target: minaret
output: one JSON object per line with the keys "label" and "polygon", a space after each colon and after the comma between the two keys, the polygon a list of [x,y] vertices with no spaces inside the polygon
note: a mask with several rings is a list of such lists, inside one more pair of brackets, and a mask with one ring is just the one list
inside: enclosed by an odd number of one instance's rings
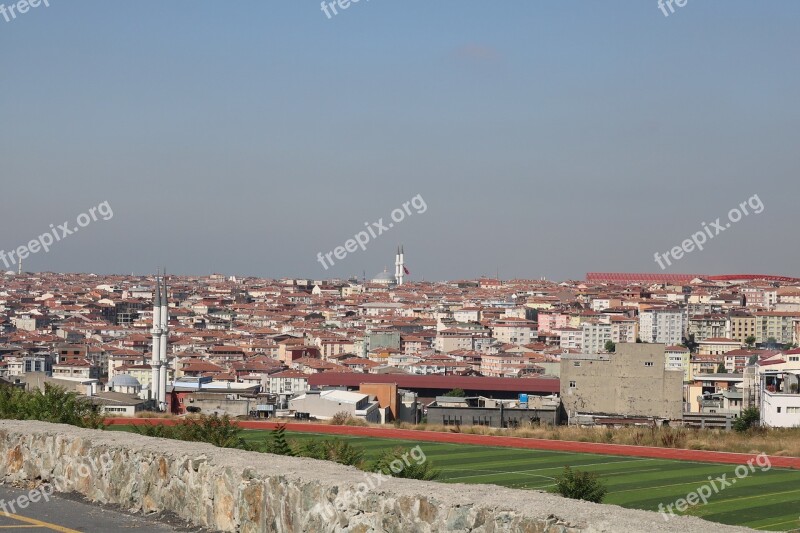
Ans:
{"label": "minaret", "polygon": [[159,405],[162,410],[166,408],[167,361],[169,327],[168,325],[169,315],[168,304],[169,300],[168,295],[168,289],[165,269],[163,281],[163,298],[161,302],[160,322],[161,326],[160,350],[159,351],[160,358],[159,363]]}
{"label": "minaret", "polygon": [[399,276],[399,280],[398,285],[403,285],[403,279],[405,271],[404,262],[404,250],[401,244],[399,251],[399,266],[398,270]]}
{"label": "minaret", "polygon": [[398,286],[400,283],[400,247],[398,246],[395,259],[395,281]]}
{"label": "minaret", "polygon": [[150,396],[152,400],[159,401],[159,373],[161,338],[161,308],[162,304],[161,295],[161,286],[158,274],[155,279],[156,285],[156,294],[154,298],[153,316],[152,341],[151,372]]}

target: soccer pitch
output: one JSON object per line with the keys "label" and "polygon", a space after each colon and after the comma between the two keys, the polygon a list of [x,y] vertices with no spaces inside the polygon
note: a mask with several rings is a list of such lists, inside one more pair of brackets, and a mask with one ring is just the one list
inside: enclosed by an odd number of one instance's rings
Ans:
{"label": "soccer pitch", "polygon": [[[709,483],[709,475],[712,479],[727,474],[727,480],[736,479],[735,483],[710,497],[707,504],[691,507],[687,513],[710,521],[774,531],[786,531],[800,527],[800,471],[773,468],[764,472],[755,464],[755,471],[737,480],[734,465],[537,450],[345,436],[286,432],[290,442],[311,439],[343,439],[363,450],[367,459],[374,458],[383,448],[399,446],[407,447],[420,446],[428,458],[441,473],[440,482],[494,484],[512,488],[548,490],[553,486],[553,477],[561,472],[565,465],[597,473],[610,490],[603,503],[658,512],[659,504],[666,506]],[[269,437],[270,431],[244,431],[245,440],[262,441]]]}

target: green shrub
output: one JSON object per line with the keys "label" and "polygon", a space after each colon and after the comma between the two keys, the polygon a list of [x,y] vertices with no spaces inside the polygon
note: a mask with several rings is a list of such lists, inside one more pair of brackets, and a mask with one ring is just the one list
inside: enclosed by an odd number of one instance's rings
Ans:
{"label": "green shrub", "polygon": [[395,477],[422,480],[430,480],[437,479],[440,475],[440,471],[435,469],[430,461],[423,455],[423,460],[415,460],[410,450],[402,447],[396,447],[394,448],[386,449],[369,465],[368,470],[374,472],[378,472]]}
{"label": "green shrub", "polygon": [[565,466],[562,474],[556,477],[556,485],[552,492],[556,493],[568,498],[584,500],[596,503],[601,503],[608,490],[606,486],[600,481],[596,473],[577,470],[573,470],[569,466]]}
{"label": "green shrub", "polygon": [[733,429],[738,432],[741,433],[745,432],[758,425],[760,421],[760,412],[758,408],[752,407],[743,410],[738,418],[733,423]]}
{"label": "green shrub", "polygon": [[185,418],[173,426],[155,424],[148,422],[142,425],[132,426],[135,432],[143,436],[166,438],[177,440],[208,443],[221,448],[251,449],[242,437],[242,429],[233,422],[228,415],[221,417],[214,415],[212,416],[201,416],[197,418]]}
{"label": "green shrub", "polygon": [[327,460],[351,466],[360,466],[363,462],[363,452],[347,442],[337,439],[324,440],[310,439],[296,447],[296,455],[306,457],[322,460]]}
{"label": "green shrub", "polygon": [[67,391],[63,388],[45,383],[43,391],[37,390],[26,391],[15,387],[0,387],[0,418],[20,420],[37,420],[54,423],[67,424],[80,427],[99,429],[104,429],[103,417],[99,414],[99,407],[93,404],[88,398],[72,391]]}

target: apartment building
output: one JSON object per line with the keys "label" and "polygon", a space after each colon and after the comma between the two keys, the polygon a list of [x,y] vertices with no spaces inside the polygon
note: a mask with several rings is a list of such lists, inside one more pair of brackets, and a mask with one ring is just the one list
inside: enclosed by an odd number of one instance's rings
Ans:
{"label": "apartment building", "polygon": [[746,338],[751,337],[756,338],[756,317],[745,311],[731,311],[727,319],[728,323],[727,327],[728,337],[740,343],[740,345],[746,345]]}
{"label": "apartment building", "polygon": [[729,338],[722,337],[718,338],[709,338],[698,343],[699,344],[698,353],[702,355],[722,355],[728,352],[741,349],[742,345],[740,342]]}
{"label": "apartment building", "polygon": [[490,327],[493,337],[499,342],[520,345],[528,344],[535,341],[537,329],[535,323],[524,319],[514,318],[505,318],[494,322]]}
{"label": "apartment building", "polygon": [[637,338],[639,335],[639,325],[637,320],[621,316],[610,316],[611,329],[611,340],[615,343],[635,343]]}
{"label": "apartment building", "polygon": [[723,314],[704,314],[690,316],[687,327],[687,335],[694,335],[696,343],[707,339],[725,337],[727,334],[729,325],[727,316]]}
{"label": "apartment building", "polygon": [[688,382],[691,376],[690,369],[690,359],[691,353],[689,349],[683,346],[669,346],[665,348],[665,368],[672,370],[677,370],[683,373],[683,378],[684,382]]}
{"label": "apartment building", "polygon": [[603,323],[595,320],[584,322],[581,329],[581,348],[584,353],[603,353],[607,351],[605,347],[606,343],[612,340],[612,325],[607,323]]}
{"label": "apartment building", "polygon": [[553,332],[559,335],[559,346],[561,350],[581,350],[583,337],[583,331],[584,330],[572,327],[562,327],[555,330]]}
{"label": "apartment building", "polygon": [[682,344],[684,333],[684,317],[682,309],[671,307],[665,307],[661,308],[650,308],[641,311],[639,319],[640,322],[639,333],[641,340],[645,343],[655,343],[667,345],[673,345]]}
{"label": "apartment building", "polygon": [[795,343],[799,340],[796,338],[797,324],[800,320],[800,312],[772,311],[765,312],[755,312],[756,324],[756,333],[755,335],[757,343],[766,343],[773,339],[778,343],[785,344]]}

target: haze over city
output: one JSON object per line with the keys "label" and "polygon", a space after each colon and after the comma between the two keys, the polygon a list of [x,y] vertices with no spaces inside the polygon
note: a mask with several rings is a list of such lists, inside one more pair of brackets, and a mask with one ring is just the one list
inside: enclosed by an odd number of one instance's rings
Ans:
{"label": "haze over city", "polygon": [[[665,18],[652,2],[581,3],[507,2],[500,8],[484,2],[359,2],[329,19],[315,2],[52,2],[0,24],[4,97],[0,100],[3,226],[0,247],[8,251],[105,200],[114,207],[115,219],[90,226],[65,244],[26,260],[30,270],[145,274],[166,263],[173,273],[321,277],[372,276],[391,265],[396,244],[403,242],[412,278],[436,280],[488,275],[581,280],[587,271],[655,272],[654,252],[664,252],[756,193],[767,207],[668,269],[688,273],[762,272],[794,275],[800,254],[793,243],[800,85],[797,64],[799,4],[788,2],[692,2]],[[315,256],[329,251],[417,194],[429,207],[325,271]]]}

